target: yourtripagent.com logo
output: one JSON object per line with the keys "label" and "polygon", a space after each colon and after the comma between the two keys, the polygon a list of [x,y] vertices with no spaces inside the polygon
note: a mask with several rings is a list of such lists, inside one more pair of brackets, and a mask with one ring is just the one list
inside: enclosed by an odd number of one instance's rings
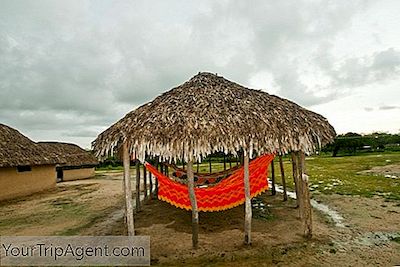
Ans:
{"label": "yourtripagent.com logo", "polygon": [[111,266],[137,266],[150,265],[150,238],[146,236],[127,237],[117,236],[87,237],[76,236],[72,237],[56,237],[52,236],[42,237],[29,237],[0,237],[0,266]]}

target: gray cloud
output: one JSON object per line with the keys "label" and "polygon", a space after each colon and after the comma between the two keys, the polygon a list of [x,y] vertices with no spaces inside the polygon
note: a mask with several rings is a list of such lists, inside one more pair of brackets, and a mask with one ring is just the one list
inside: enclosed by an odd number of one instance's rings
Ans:
{"label": "gray cloud", "polygon": [[361,58],[350,58],[345,60],[338,69],[331,69],[331,74],[334,79],[334,83],[339,86],[361,86],[367,84],[381,81],[395,77],[400,74],[400,51],[396,50],[393,48],[389,48],[389,49],[377,52],[371,55]]}
{"label": "gray cloud", "polygon": [[384,105],[386,106],[381,106],[380,105],[379,110],[389,110],[400,109],[400,106],[388,106]]}
{"label": "gray cloud", "polygon": [[[78,140],[86,145],[100,132],[135,107],[151,99],[166,90],[181,83],[200,71],[213,71],[247,86],[251,78],[260,73],[269,73],[279,94],[307,106],[325,103],[344,96],[343,88],[392,79],[399,71],[400,58],[398,48],[390,48],[361,57],[336,59],[332,51],[332,43],[336,35],[349,28],[353,19],[369,7],[370,1],[254,1],[250,3],[242,1],[153,1],[129,1],[123,2],[101,1],[2,1],[0,12],[0,121],[25,130],[31,134],[38,137]],[[317,83],[304,80],[305,73],[321,72],[329,82]]]}

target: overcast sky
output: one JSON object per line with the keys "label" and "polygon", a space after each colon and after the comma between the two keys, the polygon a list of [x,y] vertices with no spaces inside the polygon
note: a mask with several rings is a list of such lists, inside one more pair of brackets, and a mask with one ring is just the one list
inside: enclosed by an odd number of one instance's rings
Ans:
{"label": "overcast sky", "polygon": [[200,71],[214,72],[248,87],[255,88],[290,99],[326,117],[340,134],[350,131],[366,133],[374,131],[400,132],[400,1],[337,1],[274,1],[115,1],[51,0],[11,1],[1,0],[0,5],[0,122],[16,128],[34,140],[52,140],[73,142],[87,148],[99,133],[139,105],[151,100],[162,92],[182,83]]}

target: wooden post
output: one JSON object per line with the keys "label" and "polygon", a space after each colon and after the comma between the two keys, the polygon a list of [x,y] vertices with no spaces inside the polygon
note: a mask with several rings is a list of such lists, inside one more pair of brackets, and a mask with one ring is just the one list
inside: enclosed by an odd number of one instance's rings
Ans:
{"label": "wooden post", "polygon": [[[158,180],[156,176],[155,178],[155,183],[154,198],[158,199],[156,198],[158,198]],[[159,157],[157,157],[156,163],[156,167],[158,170],[159,164]]]}
{"label": "wooden post", "polygon": [[199,161],[197,161],[197,173],[199,173]]}
{"label": "wooden post", "polygon": [[188,162],[187,166],[188,186],[189,196],[191,204],[192,210],[192,245],[194,249],[198,249],[198,237],[199,219],[197,203],[194,187],[194,180],[193,165],[193,161],[190,159]]}
{"label": "wooden post", "polygon": [[308,181],[308,176],[305,172],[305,156],[304,152],[298,152],[298,173],[299,177],[298,181],[300,185],[298,190],[301,190],[300,211],[303,227],[303,233],[304,237],[308,238],[312,238],[312,209],[310,201],[310,195]]}
{"label": "wooden post", "polygon": [[149,188],[150,186],[149,191],[149,199],[151,199],[153,195],[153,177],[151,172],[149,172]]}
{"label": "wooden post", "polygon": [[287,199],[287,192],[285,176],[284,171],[284,166],[283,162],[282,155],[279,155],[280,170],[281,174],[283,190],[283,201],[287,201],[288,197]]}
{"label": "wooden post", "polygon": [[229,160],[229,165],[231,169],[232,167],[232,161],[231,156],[233,155],[229,154],[228,158]]}
{"label": "wooden post", "polygon": [[209,163],[209,173],[212,173],[212,165],[211,160],[211,156],[210,154]]}
{"label": "wooden post", "polygon": [[300,195],[299,188],[298,175],[297,170],[298,172],[297,161],[297,157],[296,152],[291,151],[292,167],[292,171],[295,188],[296,196],[296,207],[299,207],[300,205]]}
{"label": "wooden post", "polygon": [[140,161],[138,160],[136,160],[136,212],[139,212],[141,208],[140,197]]}
{"label": "wooden post", "polygon": [[276,195],[275,177],[274,161],[275,160],[272,160],[271,165],[271,174],[272,190],[272,195]]}
{"label": "wooden post", "polygon": [[134,227],[133,209],[132,202],[132,193],[130,175],[130,159],[129,155],[128,144],[125,142],[123,145],[123,155],[124,177],[124,190],[125,194],[126,212],[126,220],[128,231],[128,235],[130,236],[135,236]]}
{"label": "wooden post", "polygon": [[147,170],[145,166],[143,164],[143,176],[144,192],[144,199],[147,200],[148,194],[147,178]]}
{"label": "wooden post", "polygon": [[226,155],[224,154],[223,162],[224,164],[224,172],[226,169]]}
{"label": "wooden post", "polygon": [[247,245],[251,244],[251,227],[252,213],[251,198],[250,191],[249,170],[249,155],[245,151],[244,156],[244,183],[245,203],[245,222],[244,226],[245,236],[244,241]]}
{"label": "wooden post", "polygon": [[236,166],[240,165],[239,164],[239,156],[237,156],[236,159]]}

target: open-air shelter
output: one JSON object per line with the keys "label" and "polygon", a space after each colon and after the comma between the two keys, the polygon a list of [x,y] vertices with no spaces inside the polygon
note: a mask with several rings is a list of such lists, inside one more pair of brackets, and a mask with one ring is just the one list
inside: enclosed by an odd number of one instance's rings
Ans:
{"label": "open-air shelter", "polygon": [[[196,188],[195,177],[201,175],[194,172],[193,163],[202,161],[207,155],[218,152],[236,156],[241,155],[244,160],[240,170],[234,173],[237,193],[241,193],[232,205],[245,203],[245,243],[251,244],[251,219],[252,215],[251,198],[268,188],[266,171],[274,156],[280,156],[291,153],[300,217],[303,223],[303,234],[310,238],[312,234],[312,214],[308,184],[308,177],[305,173],[305,154],[313,153],[322,146],[332,141],[336,134],[334,129],[323,116],[308,110],[290,101],[260,90],[249,89],[215,74],[202,72],[183,84],[170,90],[132,111],[98,136],[93,145],[96,156],[103,159],[112,154],[123,155],[124,169],[124,181],[126,198],[128,233],[134,236],[133,213],[129,167],[131,158],[135,158],[144,163],[148,170],[157,177],[157,181],[163,182],[164,192],[175,190],[184,198],[188,199],[189,206],[177,206],[192,210],[192,238],[194,248],[198,245],[199,204],[202,204],[203,191],[208,190],[207,196],[212,202],[213,192],[216,199],[219,195],[210,189]],[[163,176],[145,160],[150,158],[157,158],[159,162],[184,162],[186,166],[187,182],[183,187],[168,181],[168,173],[163,172]],[[137,179],[136,195],[139,195],[139,187]],[[230,184],[228,175],[225,184]],[[159,199],[169,198],[159,195]],[[254,180],[258,183],[255,190]],[[169,191],[168,185],[172,185]]]}

